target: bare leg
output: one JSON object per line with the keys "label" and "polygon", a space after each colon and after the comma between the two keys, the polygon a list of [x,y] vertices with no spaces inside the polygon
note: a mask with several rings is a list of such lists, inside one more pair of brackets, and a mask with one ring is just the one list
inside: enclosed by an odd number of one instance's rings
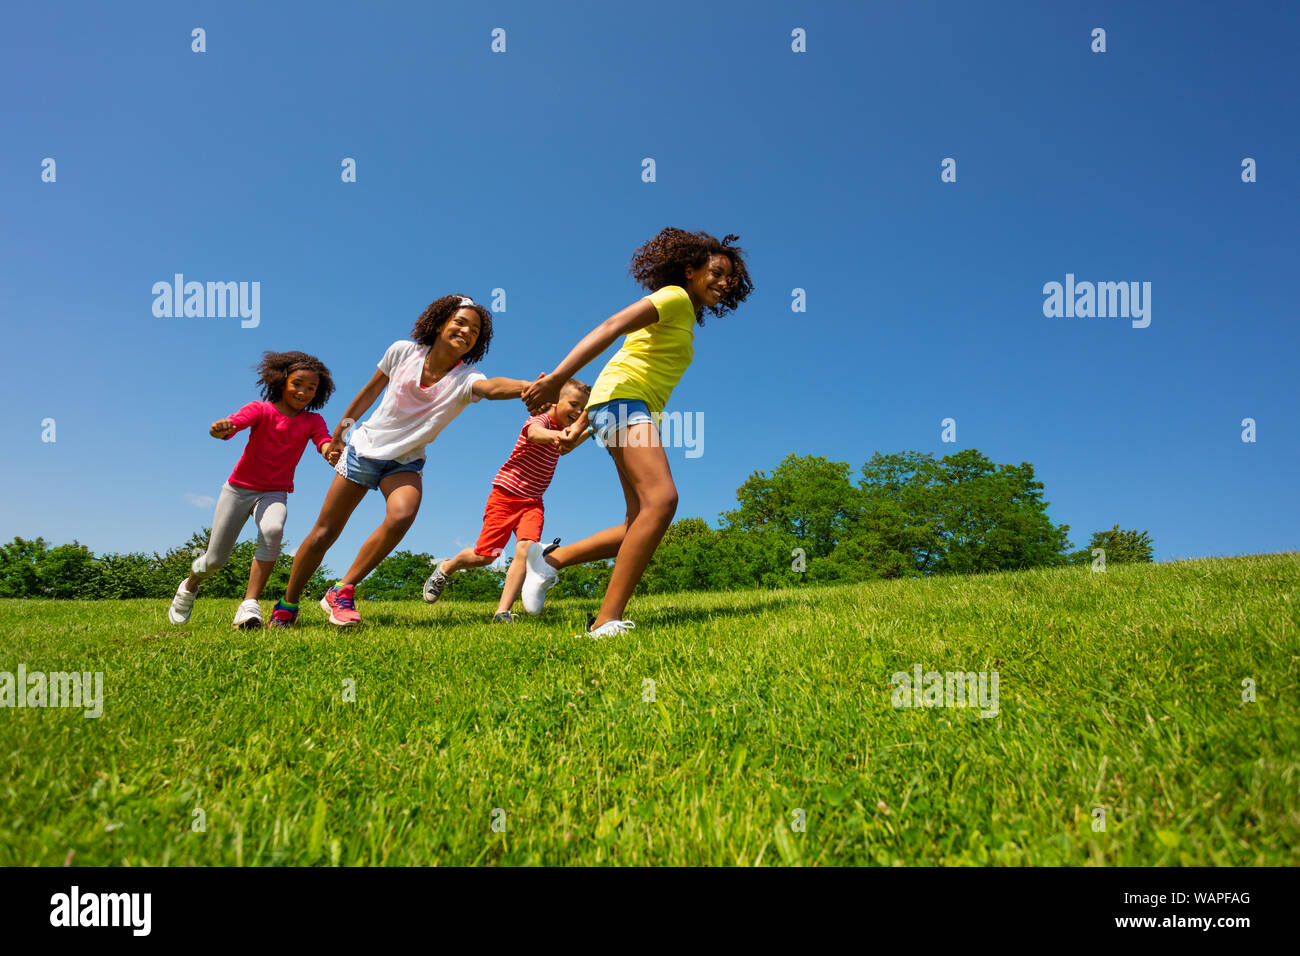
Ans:
{"label": "bare leg", "polygon": [[490,556],[478,555],[472,547],[464,549],[453,557],[442,562],[440,568],[444,574],[449,576],[456,571],[467,568],[482,567],[490,564],[496,559]]}
{"label": "bare leg", "polygon": [[639,424],[628,427],[624,439],[608,449],[616,466],[627,502],[627,517],[624,525],[608,528],[586,539],[553,551],[545,560],[558,568],[605,558],[615,557],[614,571],[593,624],[593,629],[611,620],[620,620],[633,591],[675,514],[678,497],[665,453],[653,424]]}
{"label": "bare leg", "polygon": [[365,542],[352,565],[342,579],[342,584],[359,584],[400,542],[413,523],[418,513],[422,495],[422,484],[420,475],[412,472],[400,472],[381,479],[380,490],[386,500],[386,515],[384,520]]}
{"label": "bare leg", "polygon": [[249,582],[245,596],[245,600],[259,599],[273,570],[276,562],[274,560],[266,561],[254,559],[251,566]]}
{"label": "bare leg", "polygon": [[297,604],[308,581],[319,567],[327,550],[335,541],[355,509],[368,491],[366,487],[336,475],[331,484],[316,523],[295,554],[284,601],[290,604]]}
{"label": "bare leg", "polygon": [[618,549],[613,572],[600,608],[592,625],[593,629],[611,620],[620,620],[634,589],[675,515],[678,497],[666,456],[653,425],[639,424],[627,428],[632,441],[610,449],[626,486],[630,485],[639,507],[627,526],[626,532]]}
{"label": "bare leg", "polygon": [[614,449],[610,449],[625,495],[626,515],[624,524],[605,529],[587,538],[556,549],[544,557],[553,567],[562,568],[591,561],[616,557],[627,530],[639,511],[639,503],[633,486],[625,473],[619,458],[613,455]]}
{"label": "bare leg", "polygon": [[509,565],[500,600],[496,613],[508,612],[520,595],[526,571],[526,560],[528,548],[533,542],[527,539],[517,540],[516,556]]}

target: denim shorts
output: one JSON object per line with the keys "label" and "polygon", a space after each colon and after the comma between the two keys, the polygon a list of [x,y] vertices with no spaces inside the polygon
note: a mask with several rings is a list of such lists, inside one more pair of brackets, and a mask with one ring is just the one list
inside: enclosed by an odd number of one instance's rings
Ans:
{"label": "denim shorts", "polygon": [[405,464],[394,460],[378,460],[359,456],[350,442],[346,445],[346,451],[335,467],[336,473],[348,480],[373,490],[377,490],[381,479],[390,475],[406,472],[421,473],[425,463],[423,458]]}
{"label": "denim shorts", "polygon": [[619,430],[635,424],[648,423],[657,426],[656,417],[650,412],[646,403],[639,399],[625,399],[612,400],[588,407],[587,411],[590,422],[594,429],[594,436],[601,448],[608,448],[614,441]]}

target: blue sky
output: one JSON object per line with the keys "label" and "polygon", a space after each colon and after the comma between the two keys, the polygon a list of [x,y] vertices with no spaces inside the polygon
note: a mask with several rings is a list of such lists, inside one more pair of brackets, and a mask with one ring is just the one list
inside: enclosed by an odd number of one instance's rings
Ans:
{"label": "blue sky", "polygon": [[[331,366],[340,389],[323,413],[332,427],[385,350],[438,295],[507,292],[485,373],[526,379],[553,367],[586,331],[642,294],[626,273],[631,252],[665,225],[741,235],[757,290],[738,312],[698,330],[695,359],[669,407],[705,416],[703,455],[670,454],[684,516],[717,518],[748,475],[796,452],[862,465],[874,452],[979,450],[998,462],[1032,462],[1056,522],[1068,524],[1076,547],[1112,524],[1151,531],[1157,559],[1296,550],[1297,399],[1297,158],[1293,48],[1299,8],[1272,3],[908,4],[653,3],[263,4],[17,4],[0,13],[0,245],[8,467],[0,472],[0,535],[81,541],[97,552],[166,550],[211,521],[211,505],[244,443],[211,440],[206,426],[256,397],[251,367],[264,349],[312,351]],[[472,405],[429,448],[423,511],[402,547],[442,554],[475,540],[491,481],[527,414],[519,402]],[[622,496],[608,457],[591,443],[561,461],[547,501],[546,535],[573,540],[622,519]],[[189,280],[260,282],[260,320],[154,317],[152,286],[180,272]],[[1151,282],[1151,325],[1139,329],[1123,318],[1045,318],[1043,285],[1075,280]],[[295,545],[313,524],[333,471],[308,451],[290,499],[287,536]],[[383,514],[378,493],[365,501],[325,562],[340,573]],[[357,183],[340,181],[343,157],[357,160]],[[1258,182],[1241,182],[1242,158],[1256,160]],[[940,182],[941,161],[956,159],[957,182]],[[957,443],[940,441],[945,417],[957,420]],[[1091,52],[1093,27],[1106,29],[1106,53]],[[192,28],[206,30],[206,53],[191,52]],[[792,289],[806,289],[807,312],[792,312]],[[56,160],[56,182],[41,182],[43,158]],[[791,51],[793,29],[805,29],[807,53]],[[1257,442],[1240,440],[1245,417],[1256,420]],[[657,182],[642,182],[643,158],[655,159]],[[496,27],[506,30],[506,52],[490,51]],[[55,419],[55,442],[41,441],[45,418]],[[603,358],[579,375],[594,382]]]}

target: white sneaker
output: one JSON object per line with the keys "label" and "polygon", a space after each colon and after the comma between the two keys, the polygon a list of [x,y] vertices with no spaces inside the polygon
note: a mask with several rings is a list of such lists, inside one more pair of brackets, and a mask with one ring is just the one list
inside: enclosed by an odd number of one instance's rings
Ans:
{"label": "white sneaker", "polygon": [[250,629],[261,628],[263,624],[258,600],[252,599],[247,599],[240,604],[233,622],[233,627],[238,628]]}
{"label": "white sneaker", "polygon": [[544,605],[546,592],[558,582],[558,571],[545,560],[543,547],[535,541],[529,547],[526,558],[526,574],[521,596],[525,611],[534,616],[540,614]]}
{"label": "white sneaker", "polygon": [[168,616],[171,623],[178,625],[187,623],[191,614],[196,595],[185,587],[185,581],[182,581],[177,590],[169,607]]}
{"label": "white sneaker", "polygon": [[606,637],[615,636],[625,633],[635,627],[634,621],[612,620],[594,629],[587,628],[586,635],[594,639],[602,639]]}

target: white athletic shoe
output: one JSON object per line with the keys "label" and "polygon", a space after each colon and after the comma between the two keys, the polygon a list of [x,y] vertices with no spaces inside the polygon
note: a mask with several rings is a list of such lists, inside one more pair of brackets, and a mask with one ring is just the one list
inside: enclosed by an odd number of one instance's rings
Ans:
{"label": "white athletic shoe", "polygon": [[607,637],[620,635],[636,627],[633,621],[612,620],[594,629],[587,628],[586,635],[594,639],[602,639]]}
{"label": "white athletic shoe", "polygon": [[543,547],[535,541],[529,547],[526,558],[526,574],[522,589],[522,600],[525,611],[531,615],[535,616],[540,614],[544,605],[546,592],[558,582],[558,571],[545,560]]}
{"label": "white athletic shoe", "polygon": [[182,580],[169,607],[168,616],[171,623],[178,625],[187,623],[191,614],[196,595],[185,587],[185,582]]}
{"label": "white athletic shoe", "polygon": [[233,622],[233,628],[260,629],[263,624],[258,600],[253,599],[247,599],[240,604]]}

